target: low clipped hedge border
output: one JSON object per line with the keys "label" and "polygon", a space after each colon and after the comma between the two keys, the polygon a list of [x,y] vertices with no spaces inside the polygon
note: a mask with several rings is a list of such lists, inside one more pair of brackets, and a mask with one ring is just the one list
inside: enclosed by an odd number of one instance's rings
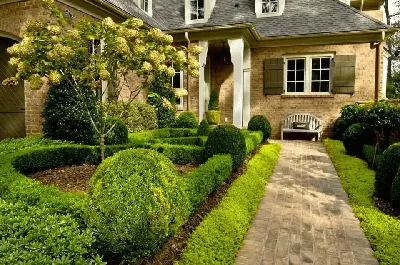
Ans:
{"label": "low clipped hedge border", "polygon": [[160,129],[155,129],[155,130],[129,134],[129,142],[133,144],[155,143],[158,142],[153,139],[166,138],[192,137],[197,136],[197,129],[177,128],[164,128]]}
{"label": "low clipped hedge border", "polygon": [[263,142],[263,132],[259,131],[252,132],[244,130],[242,130],[243,135],[244,134],[246,146],[246,153],[247,155],[251,153],[257,146]]}
{"label": "low clipped hedge border", "polygon": [[227,194],[223,199],[218,207],[207,215],[191,236],[181,258],[176,264],[180,265],[203,264],[233,264],[235,260],[235,256],[241,245],[249,227],[252,219],[257,210],[258,204],[263,196],[265,188],[265,184],[271,175],[279,157],[281,146],[277,144],[269,144],[263,146],[261,150],[248,164],[246,172],[235,181],[229,189]]}
{"label": "low clipped hedge border", "polygon": [[360,159],[347,155],[343,145],[340,141],[330,140],[325,140],[324,145],[337,171],[343,187],[348,194],[350,202],[357,218],[361,220],[361,225],[371,244],[374,252],[374,255],[382,265],[400,264],[400,240],[400,220],[390,216],[382,212],[374,206],[373,196],[374,194],[375,172],[369,168],[366,162]]}

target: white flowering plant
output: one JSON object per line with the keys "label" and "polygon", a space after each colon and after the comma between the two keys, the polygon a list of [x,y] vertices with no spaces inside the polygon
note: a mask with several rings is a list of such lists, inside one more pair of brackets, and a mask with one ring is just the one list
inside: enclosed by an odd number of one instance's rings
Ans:
{"label": "white flowering plant", "polygon": [[[105,125],[108,114],[106,101],[113,101],[117,104],[128,105],[137,97],[141,90],[149,88],[154,76],[164,74],[173,77],[175,73],[175,69],[186,70],[194,77],[198,76],[199,65],[196,58],[201,51],[201,47],[176,47],[172,45],[173,38],[160,30],[146,26],[142,20],[132,17],[121,23],[116,23],[110,18],[95,22],[84,19],[72,25],[67,23],[62,13],[57,8],[53,0],[42,0],[43,5],[51,14],[51,19],[44,21],[30,18],[23,30],[23,40],[8,49],[12,57],[9,63],[17,68],[16,75],[3,81],[3,85],[12,86],[17,84],[23,80],[28,80],[32,89],[40,89],[47,80],[50,85],[60,84],[62,80],[67,80],[79,96],[84,100],[82,90],[83,84],[90,84],[93,92],[98,100],[97,104],[96,119],[91,117],[92,123],[99,137],[102,154],[104,160],[104,138],[114,127],[105,132]],[[143,80],[140,84],[134,84],[126,77],[134,73]],[[121,100],[121,91],[126,88],[130,90],[130,95]]]}

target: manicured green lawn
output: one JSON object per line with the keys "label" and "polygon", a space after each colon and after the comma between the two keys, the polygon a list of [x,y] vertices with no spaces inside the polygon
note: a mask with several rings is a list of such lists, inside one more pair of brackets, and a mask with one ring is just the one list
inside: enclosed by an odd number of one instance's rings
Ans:
{"label": "manicured green lawn", "polygon": [[358,158],[347,155],[343,145],[341,141],[329,140],[325,140],[324,145],[337,171],[343,187],[348,194],[351,203],[356,216],[360,219],[361,225],[373,248],[375,257],[379,260],[380,264],[387,265],[391,265],[400,264],[400,220],[383,213],[374,206],[373,198],[374,192],[375,172],[369,168],[366,162]]}
{"label": "manicured green lawn", "polygon": [[228,194],[224,197],[219,206],[209,214],[205,218],[189,239],[188,244],[181,257],[181,260],[175,263],[181,265],[204,264],[218,264],[223,265],[235,263],[235,256],[241,246],[252,219],[257,210],[258,205],[264,194],[265,184],[272,174],[274,168],[279,157],[281,146],[277,144],[269,144],[263,146],[260,152],[251,159],[244,174],[237,179],[228,190]]}

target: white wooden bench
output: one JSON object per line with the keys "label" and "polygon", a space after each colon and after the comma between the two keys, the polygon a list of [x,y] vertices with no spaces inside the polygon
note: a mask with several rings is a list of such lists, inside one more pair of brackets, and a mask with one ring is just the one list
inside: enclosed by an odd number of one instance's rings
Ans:
{"label": "white wooden bench", "polygon": [[[302,133],[317,134],[317,139],[315,140],[319,140],[321,139],[322,129],[322,123],[321,119],[317,118],[316,116],[304,113],[298,113],[300,114],[295,114],[287,116],[282,122],[281,131],[281,140],[283,140],[283,136],[284,132],[295,132]],[[301,123],[305,123],[309,125],[309,129],[295,129],[293,125],[294,125],[295,122]]]}

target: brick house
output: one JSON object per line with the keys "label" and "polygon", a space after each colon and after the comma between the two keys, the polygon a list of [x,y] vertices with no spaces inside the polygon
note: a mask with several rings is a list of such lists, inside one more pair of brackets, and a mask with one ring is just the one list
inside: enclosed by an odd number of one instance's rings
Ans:
{"label": "brick house", "polygon": [[[179,111],[188,110],[197,114],[200,120],[205,116],[211,91],[218,92],[222,114],[221,123],[229,123],[241,128],[246,126],[251,116],[261,114],[269,119],[273,128],[273,138],[279,136],[281,120],[287,115],[302,112],[310,113],[322,119],[324,126],[324,134],[329,135],[333,121],[339,116],[340,108],[345,104],[376,99],[385,95],[386,79],[383,43],[391,31],[383,22],[382,0],[186,0],[57,0],[58,4],[70,20],[86,16],[96,19],[110,17],[119,22],[132,15],[142,19],[149,26],[159,28],[172,35],[177,45],[201,45],[204,51],[198,56],[201,66],[199,78],[192,78],[186,73],[178,71],[173,81],[174,86],[187,88],[189,94],[179,103]],[[11,92],[0,86],[0,138],[37,134],[41,132],[41,112],[46,94],[46,88],[39,91],[30,91],[26,84]],[[20,40],[20,29],[29,17],[44,17],[48,14],[40,7],[40,0],[0,0],[0,79],[13,70],[5,63],[8,59],[5,48]]]}

